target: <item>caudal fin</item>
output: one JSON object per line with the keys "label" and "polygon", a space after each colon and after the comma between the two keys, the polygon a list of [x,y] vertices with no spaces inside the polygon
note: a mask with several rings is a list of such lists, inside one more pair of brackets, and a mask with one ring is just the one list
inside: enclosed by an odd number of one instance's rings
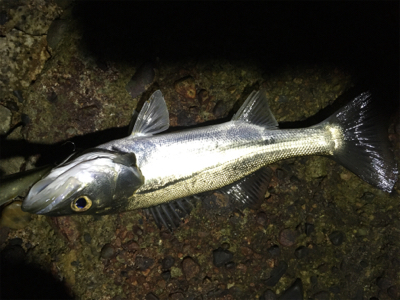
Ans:
{"label": "caudal fin", "polygon": [[333,125],[337,125],[341,128],[343,136],[340,146],[335,150],[333,159],[357,175],[366,182],[387,192],[391,192],[397,180],[398,172],[396,164],[392,153],[389,148],[388,137],[387,131],[377,110],[373,108],[372,101],[372,97],[370,92],[364,92],[358,96],[350,103],[335,113],[325,121]]}

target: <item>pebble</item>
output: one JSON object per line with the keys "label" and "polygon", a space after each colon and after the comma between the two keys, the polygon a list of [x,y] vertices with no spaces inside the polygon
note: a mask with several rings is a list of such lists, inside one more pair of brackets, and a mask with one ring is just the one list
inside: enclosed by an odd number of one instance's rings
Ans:
{"label": "pebble", "polygon": [[305,223],[305,232],[307,236],[309,236],[315,231],[315,227],[314,225],[309,223]]}
{"label": "pebble", "polygon": [[285,274],[287,269],[288,269],[288,264],[284,261],[280,261],[273,269],[271,272],[270,277],[271,278],[267,279],[266,284],[268,286],[275,286],[279,281],[281,277]]}
{"label": "pebble", "polygon": [[181,78],[174,83],[174,87],[177,93],[188,99],[194,99],[196,96],[196,91],[194,78],[190,76],[189,76]]}
{"label": "pebble", "polygon": [[267,216],[265,212],[259,212],[256,217],[256,219],[257,223],[261,225],[265,225],[267,221]]}
{"label": "pebble", "polygon": [[225,250],[221,248],[217,248],[219,249],[213,251],[213,264],[217,267],[221,267],[232,260],[233,256],[233,252],[232,254],[229,250]]}
{"label": "pebble", "polygon": [[86,243],[90,244],[92,239],[91,235],[88,233],[84,233],[83,237]]}
{"label": "pebble", "polygon": [[278,245],[275,245],[271,246],[271,247],[267,249],[267,251],[272,258],[275,258],[279,256],[280,254],[280,249]]}
{"label": "pebble", "polygon": [[166,256],[161,262],[162,269],[167,270],[169,269],[174,265],[175,261],[173,257],[171,256]]}
{"label": "pebble", "polygon": [[11,229],[20,229],[24,228],[30,223],[32,215],[30,213],[24,212],[21,210],[21,206],[22,202],[20,201],[14,201],[8,205],[4,208],[1,215],[0,226],[5,226]]}
{"label": "pebble", "polygon": [[281,231],[279,237],[279,242],[282,246],[289,247],[293,246],[296,242],[297,235],[296,232],[290,229],[285,229]]}
{"label": "pebble", "polygon": [[164,280],[167,281],[171,278],[171,272],[169,271],[164,271],[166,272],[162,272],[161,275]]}
{"label": "pebble", "polygon": [[159,300],[159,298],[155,295],[152,293],[150,293],[146,295],[145,300]]}
{"label": "pebble", "polygon": [[301,246],[297,248],[294,253],[296,257],[296,258],[300,259],[306,257],[308,255],[309,251],[309,249],[308,248],[304,246]]}
{"label": "pebble", "polygon": [[102,258],[107,259],[111,258],[114,254],[114,249],[109,243],[107,244],[106,244],[102,247],[101,252],[100,254]]}
{"label": "pebble", "polygon": [[219,100],[215,105],[213,109],[213,114],[218,118],[223,117],[228,111],[228,107],[226,103],[221,100]]}
{"label": "pebble", "polygon": [[262,294],[262,296],[258,299],[263,300],[277,300],[277,296],[276,295],[272,290],[268,289]]}
{"label": "pebble", "polygon": [[198,264],[190,257],[187,257],[183,259],[182,264],[182,269],[185,276],[188,281],[194,277],[200,272],[200,268]]}
{"label": "pebble", "polygon": [[303,300],[303,287],[301,279],[297,278],[293,284],[286,290],[280,295],[279,299],[282,300]]}
{"label": "pebble", "polygon": [[329,293],[325,291],[320,291],[322,292],[319,292],[315,294],[314,293],[313,299],[316,300],[328,300],[330,299],[329,294]]}
{"label": "pebble", "polygon": [[339,231],[333,231],[329,236],[329,238],[332,244],[336,246],[340,246],[343,242],[344,240],[344,236],[343,232]]}

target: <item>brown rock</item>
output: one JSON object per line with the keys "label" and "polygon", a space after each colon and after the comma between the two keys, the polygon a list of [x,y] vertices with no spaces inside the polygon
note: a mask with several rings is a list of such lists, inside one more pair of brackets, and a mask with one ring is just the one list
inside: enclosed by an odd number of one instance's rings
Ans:
{"label": "brown rock", "polygon": [[194,277],[199,273],[200,269],[200,268],[196,262],[191,258],[189,257],[185,257],[182,263],[183,274],[184,273],[186,278],[188,281]]}
{"label": "brown rock", "polygon": [[279,237],[279,243],[283,246],[289,247],[293,246],[296,242],[297,235],[296,232],[290,229],[285,229],[281,231]]}
{"label": "brown rock", "polygon": [[195,83],[193,77],[189,76],[182,78],[175,82],[174,86],[177,93],[188,99],[194,99],[196,96],[196,92]]}

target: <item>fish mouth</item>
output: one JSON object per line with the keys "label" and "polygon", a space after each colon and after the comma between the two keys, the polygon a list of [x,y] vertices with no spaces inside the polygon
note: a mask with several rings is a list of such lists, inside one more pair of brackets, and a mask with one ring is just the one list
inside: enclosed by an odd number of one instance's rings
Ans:
{"label": "fish mouth", "polygon": [[27,196],[24,200],[21,206],[22,211],[28,212],[34,214],[45,214],[67,204],[63,200],[67,199],[74,193],[80,190],[82,185],[80,181],[73,177],[69,177],[64,183],[60,184],[56,181],[54,179],[48,178],[38,181],[31,189]]}

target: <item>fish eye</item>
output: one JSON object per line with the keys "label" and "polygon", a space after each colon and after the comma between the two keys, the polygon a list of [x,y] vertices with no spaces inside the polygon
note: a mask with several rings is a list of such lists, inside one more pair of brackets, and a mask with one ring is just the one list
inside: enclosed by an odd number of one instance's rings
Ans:
{"label": "fish eye", "polygon": [[85,196],[79,196],[81,197],[77,197],[71,204],[72,211],[73,210],[77,212],[83,212],[87,210],[92,206],[92,202],[89,197]]}

